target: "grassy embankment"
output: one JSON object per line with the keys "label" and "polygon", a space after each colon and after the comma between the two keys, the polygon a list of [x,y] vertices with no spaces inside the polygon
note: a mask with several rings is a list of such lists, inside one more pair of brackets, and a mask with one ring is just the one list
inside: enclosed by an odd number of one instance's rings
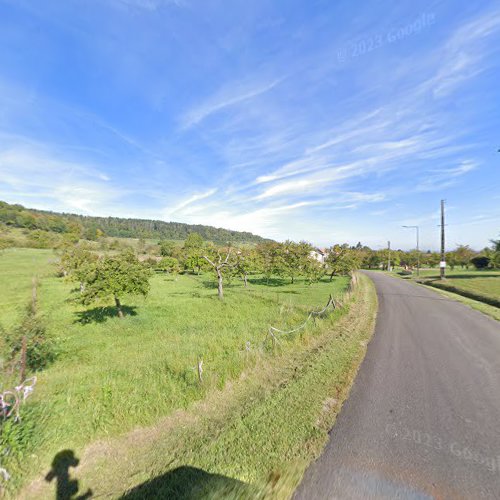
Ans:
{"label": "grassy embankment", "polygon": [[443,295],[453,298],[489,315],[500,321],[500,271],[490,270],[466,270],[458,269],[446,271],[446,280],[439,280],[439,269],[433,270],[421,270],[419,279],[414,274],[412,278],[428,286],[431,286],[439,291]]}
{"label": "grassy embankment", "polygon": [[[210,277],[153,277],[150,297],[123,302],[130,307],[129,315],[122,321],[112,316],[112,308],[81,309],[66,302],[70,285],[55,276],[51,262],[55,258],[51,251],[11,249],[0,256],[0,303],[3,325],[10,328],[18,321],[23,304],[29,299],[31,278],[35,271],[40,279],[40,304],[49,329],[58,336],[63,351],[57,363],[40,374],[36,391],[26,409],[19,434],[12,436],[22,461],[8,464],[15,477],[10,487],[19,486],[28,475],[48,473],[53,458],[63,450],[70,450],[82,460],[77,473],[82,491],[89,487],[96,493],[117,496],[124,490],[151,479],[166,492],[176,491],[188,496],[187,486],[207,492],[235,486],[251,492],[235,480],[262,486],[274,470],[276,487],[289,496],[308,461],[319,451],[353,377],[372,329],[376,301],[372,288],[363,277],[353,303],[308,327],[305,331],[282,344],[274,353],[259,349],[269,324],[285,328],[298,324],[311,307],[322,305],[330,293],[340,297],[348,281],[343,277],[309,286],[302,282],[292,285],[274,281],[270,287],[255,279],[247,291],[237,281],[228,287],[224,304],[216,299]],[[51,498],[54,486],[40,479],[24,491],[23,496]],[[204,361],[204,381],[199,384],[195,367],[199,355]]]}

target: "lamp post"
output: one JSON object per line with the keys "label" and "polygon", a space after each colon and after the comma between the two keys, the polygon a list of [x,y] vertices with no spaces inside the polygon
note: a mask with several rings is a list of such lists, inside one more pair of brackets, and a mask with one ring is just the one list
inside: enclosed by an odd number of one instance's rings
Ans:
{"label": "lamp post", "polygon": [[402,228],[407,228],[416,229],[416,234],[417,254],[417,276],[419,276],[420,262],[419,242],[419,226],[415,225],[403,225]]}

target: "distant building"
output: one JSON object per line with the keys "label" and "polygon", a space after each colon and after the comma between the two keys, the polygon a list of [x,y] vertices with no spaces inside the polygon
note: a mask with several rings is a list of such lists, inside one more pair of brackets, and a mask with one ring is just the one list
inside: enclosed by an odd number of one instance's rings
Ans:
{"label": "distant building", "polygon": [[313,249],[310,253],[310,257],[313,258],[319,262],[323,264],[325,263],[325,260],[328,255],[328,253],[326,249],[314,248]]}

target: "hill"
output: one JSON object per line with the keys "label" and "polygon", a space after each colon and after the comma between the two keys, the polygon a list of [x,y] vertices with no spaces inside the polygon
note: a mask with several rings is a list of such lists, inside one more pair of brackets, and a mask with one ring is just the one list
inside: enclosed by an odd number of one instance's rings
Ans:
{"label": "hill", "polygon": [[194,225],[176,222],[168,222],[156,220],[110,217],[97,217],[66,213],[59,213],[26,208],[18,204],[10,204],[0,200],[0,222],[7,226],[33,230],[39,230],[62,234],[69,233],[78,234],[87,239],[94,240],[101,235],[120,238],[141,238],[183,240],[192,232],[200,234],[204,239],[218,243],[259,243],[267,240],[249,232],[243,232],[203,225]]}

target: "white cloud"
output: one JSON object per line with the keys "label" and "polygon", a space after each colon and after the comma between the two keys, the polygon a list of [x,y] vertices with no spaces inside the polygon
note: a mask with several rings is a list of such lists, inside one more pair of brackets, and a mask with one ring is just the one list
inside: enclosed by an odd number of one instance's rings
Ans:
{"label": "white cloud", "polygon": [[479,167],[477,162],[470,160],[464,160],[458,165],[454,167],[430,170],[427,175],[417,186],[417,190],[422,192],[429,191],[440,190],[455,185],[460,177]]}
{"label": "white cloud", "polygon": [[195,204],[200,201],[208,198],[214,195],[218,190],[217,188],[214,188],[202,193],[196,193],[190,196],[176,205],[172,207],[168,207],[163,210],[164,216],[168,218],[174,216],[182,211],[187,207]]}
{"label": "white cloud", "polygon": [[191,127],[200,123],[209,116],[222,110],[261,95],[271,90],[284,80],[281,78],[269,82],[259,83],[237,82],[230,84],[223,88],[213,96],[209,98],[204,102],[185,113],[181,120],[182,128],[186,129]]}
{"label": "white cloud", "polygon": [[39,145],[27,144],[18,144],[0,152],[0,189],[12,200],[22,202],[27,199],[31,207],[34,203],[40,205],[40,200],[52,200],[49,208],[57,210],[85,212],[91,214],[98,214],[110,209],[113,204],[126,193],[123,189],[108,185],[110,178],[97,167],[92,165],[63,160],[57,157],[54,153]]}

